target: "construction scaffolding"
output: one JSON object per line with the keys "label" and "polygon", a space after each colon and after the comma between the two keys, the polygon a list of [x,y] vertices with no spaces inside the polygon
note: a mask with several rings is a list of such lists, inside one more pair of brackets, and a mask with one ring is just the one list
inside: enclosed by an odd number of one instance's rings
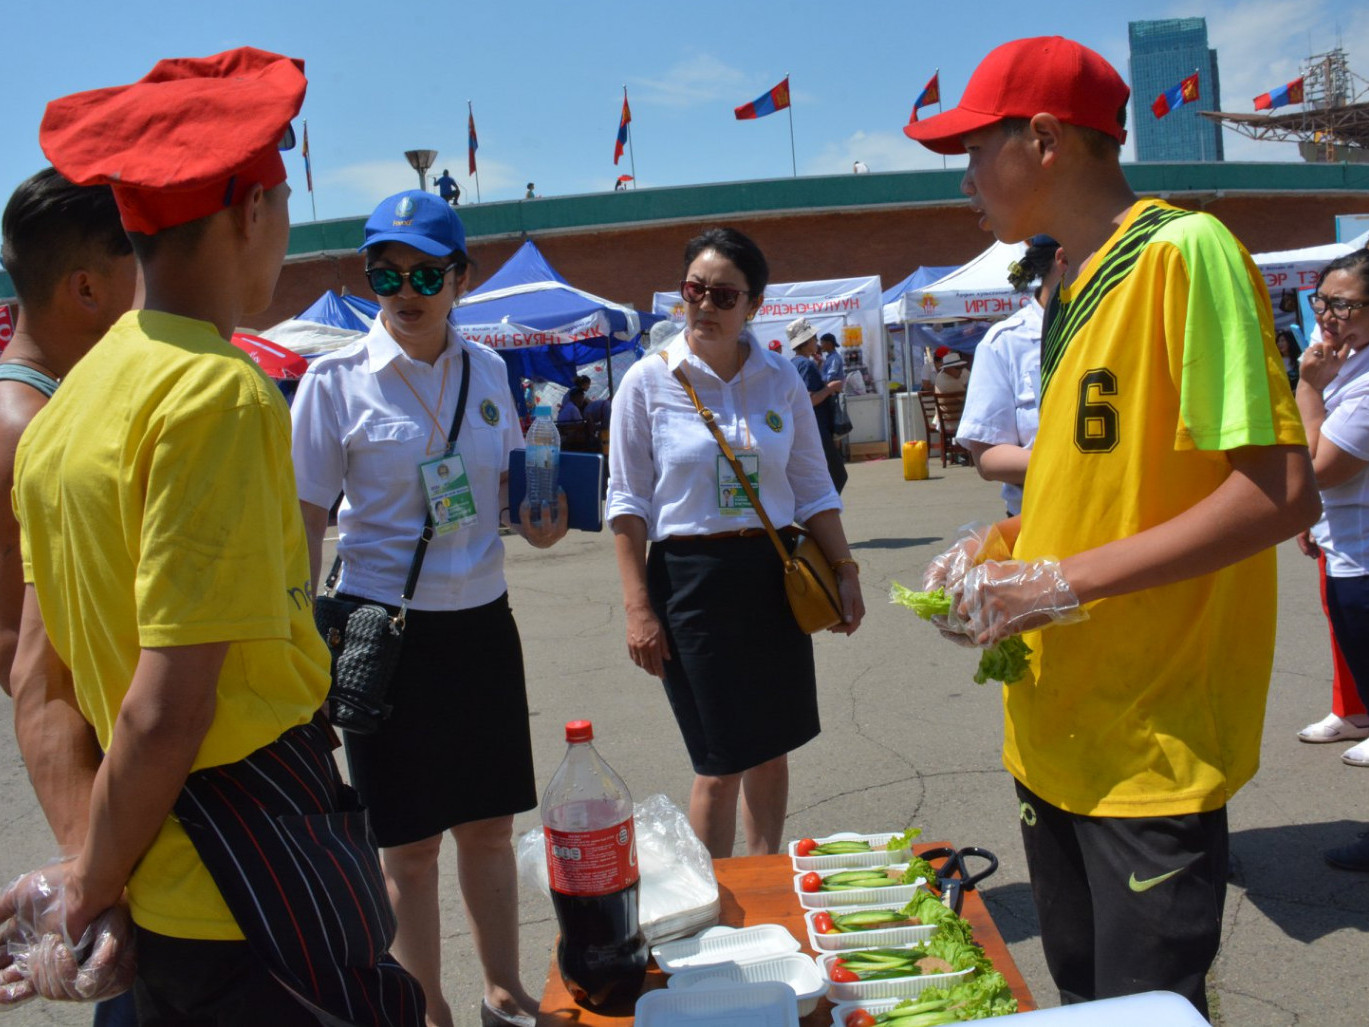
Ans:
{"label": "construction scaffolding", "polygon": [[1369,163],[1369,82],[1350,70],[1345,50],[1338,48],[1312,57],[1303,66],[1303,110],[1292,113],[1237,113],[1200,111],[1202,115],[1252,139],[1296,142],[1305,161],[1313,163]]}

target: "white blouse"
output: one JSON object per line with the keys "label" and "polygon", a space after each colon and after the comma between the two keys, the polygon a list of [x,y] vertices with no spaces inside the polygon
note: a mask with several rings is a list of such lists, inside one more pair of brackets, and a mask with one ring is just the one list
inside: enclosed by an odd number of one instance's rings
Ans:
{"label": "white blouse", "polygon": [[426,513],[419,465],[442,455],[460,391],[462,348],[470,352],[471,385],[456,447],[462,458],[475,501],[476,523],[432,537],[411,606],[420,610],[463,610],[488,603],[506,592],[499,524],[499,480],[522,437],[504,362],[492,349],[462,338],[454,328],[448,328],[448,346],[432,365],[409,358],[376,318],[368,337],[342,350],[317,358],[301,381],[292,406],[294,464],[300,499],[329,509],[340,492],[346,493],[339,511],[339,553],[344,560],[339,589],[384,603],[398,604]]}
{"label": "white blouse", "polygon": [[[1312,531],[1312,537],[1325,553],[1327,575],[1334,577],[1358,577],[1369,575],[1369,468],[1365,468],[1340,485],[1320,490],[1324,512]],[[1369,460],[1369,346],[1349,356],[1323,394],[1326,415],[1320,430],[1322,436],[1346,453],[1360,460]]]}
{"label": "white blouse", "polygon": [[761,348],[752,337],[745,338],[749,353],[736,377],[725,383],[689,349],[685,334],[678,335],[663,351],[667,359],[645,357],[628,370],[615,397],[610,432],[609,475],[606,520],[630,514],[644,519],[652,542],[674,535],[710,534],[762,526],[758,516],[749,510],[733,514],[721,512],[718,483],[720,448],[672,371],[682,364],[703,405],[711,410],[734,452],[758,455],[761,503],[777,529],[825,510],[842,510],[842,504],[831,482],[807,389],[786,356]]}

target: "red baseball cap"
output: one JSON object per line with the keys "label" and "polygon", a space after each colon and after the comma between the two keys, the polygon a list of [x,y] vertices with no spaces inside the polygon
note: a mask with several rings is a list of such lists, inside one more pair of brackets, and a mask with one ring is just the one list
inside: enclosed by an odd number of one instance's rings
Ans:
{"label": "red baseball cap", "polygon": [[973,72],[957,107],[903,127],[904,134],[935,152],[946,154],[964,154],[961,136],[1007,118],[1030,118],[1039,113],[1049,113],[1068,124],[1095,129],[1124,143],[1127,134],[1123,123],[1130,90],[1115,69],[1095,51],[1060,36],[1024,38],[1004,44],[990,52]]}
{"label": "red baseball cap", "polygon": [[77,185],[111,184],[125,229],[147,235],[210,215],[243,200],[254,184],[270,190],[287,178],[280,151],[294,144],[290,122],[302,105],[306,87],[302,61],[244,46],[209,57],[162,60],[136,83],[70,95],[50,102],[40,128],[40,145],[56,169]]}

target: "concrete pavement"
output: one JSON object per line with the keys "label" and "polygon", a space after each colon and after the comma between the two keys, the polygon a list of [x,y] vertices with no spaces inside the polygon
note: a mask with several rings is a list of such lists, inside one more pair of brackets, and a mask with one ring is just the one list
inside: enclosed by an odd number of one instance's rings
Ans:
{"label": "concrete pavement", "polygon": [[[886,603],[890,580],[915,586],[924,566],[963,522],[999,516],[998,491],[966,468],[935,468],[929,482],[903,482],[896,461],[851,464],[845,525],[862,566],[868,618],[853,638],[821,634],[815,644],[824,733],[793,756],[787,837],[920,826],[926,838],[983,846],[998,854],[1002,867],[980,890],[1039,1004],[1057,1004],[1041,952],[1023,858],[1011,781],[1001,766],[1002,713],[998,690],[971,683],[976,654],[950,645],[908,611]],[[1369,877],[1327,868],[1320,850],[1347,841],[1369,821],[1369,772],[1341,764],[1342,745],[1302,745],[1294,732],[1328,710],[1330,665],[1325,621],[1317,602],[1315,565],[1287,543],[1280,548],[1280,621],[1260,773],[1230,804],[1233,877],[1227,900],[1223,947],[1210,978],[1215,1023],[1227,1025],[1364,1024],[1369,1017],[1359,985],[1369,930]],[[509,539],[510,594],[524,640],[539,788],[545,786],[563,754],[563,722],[583,716],[594,720],[598,747],[639,799],[660,791],[684,808],[692,773],[661,687],[628,661],[611,535],[575,534],[545,553]],[[9,731],[0,732],[3,835],[0,870],[7,877],[49,858],[52,848]],[[479,971],[457,889],[455,851],[449,843],[442,857],[444,988],[460,1025],[478,1023]],[[520,902],[523,982],[536,994],[547,971],[557,926],[548,899],[525,891]],[[84,1009],[32,1003],[3,1015],[12,1026],[90,1023]],[[535,810],[516,819],[519,834],[538,823]]]}

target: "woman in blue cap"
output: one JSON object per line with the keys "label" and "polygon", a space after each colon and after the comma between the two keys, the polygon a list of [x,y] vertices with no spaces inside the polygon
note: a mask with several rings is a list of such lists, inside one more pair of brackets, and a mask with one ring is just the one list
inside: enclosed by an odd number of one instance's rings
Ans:
{"label": "woman in blue cap", "polygon": [[[518,981],[516,865],[511,845],[513,815],[537,805],[519,635],[508,602],[499,527],[506,522],[508,454],[523,443],[504,364],[492,350],[463,338],[448,317],[467,285],[469,265],[462,222],[450,205],[423,191],[407,191],[383,200],[365,227],[366,274],[382,308],[365,340],[318,360],[302,380],[293,407],[293,457],[316,582],[328,512],[339,492],[338,594],[398,607],[427,512],[436,526],[409,607],[402,655],[389,698],[394,712],[373,736],[344,732],[351,779],[370,812],[398,922],[394,953],[425,987],[430,1025],[453,1023],[441,986],[438,852],[448,831],[458,848],[458,877],[484,974],[482,1024],[531,1024],[537,1002]],[[550,546],[565,534],[565,508],[532,526],[524,516],[518,530],[536,547]]]}

